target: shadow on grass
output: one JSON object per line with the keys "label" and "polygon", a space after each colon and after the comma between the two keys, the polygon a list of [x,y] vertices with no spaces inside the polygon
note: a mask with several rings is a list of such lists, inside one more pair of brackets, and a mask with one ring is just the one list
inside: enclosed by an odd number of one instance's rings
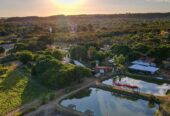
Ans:
{"label": "shadow on grass", "polygon": [[12,71],[8,74],[6,78],[3,79],[0,83],[0,116],[1,114],[3,115],[6,113],[11,111],[25,104],[41,97],[42,96],[46,95],[50,90],[42,86],[35,81],[30,79],[30,72],[24,69],[17,69],[13,71]]}
{"label": "shadow on grass", "polygon": [[18,71],[14,70],[16,71],[12,71],[8,73],[10,74],[7,74],[7,77],[3,79],[3,80],[0,84],[0,90],[3,91],[7,91],[11,89],[13,89],[13,87],[17,85],[17,83],[24,77],[20,75],[19,76]]}

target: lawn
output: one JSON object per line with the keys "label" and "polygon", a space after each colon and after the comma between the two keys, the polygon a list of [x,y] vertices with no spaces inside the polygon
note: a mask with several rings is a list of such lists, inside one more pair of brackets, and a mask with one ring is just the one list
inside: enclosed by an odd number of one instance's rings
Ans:
{"label": "lawn", "polygon": [[42,86],[33,80],[31,80],[30,75],[30,71],[25,68],[21,68],[23,69],[18,69],[8,72],[7,76],[4,78],[0,78],[0,115],[3,115],[8,112],[15,109],[16,108],[22,105],[35,99],[43,96],[47,94],[47,93],[51,91]]}

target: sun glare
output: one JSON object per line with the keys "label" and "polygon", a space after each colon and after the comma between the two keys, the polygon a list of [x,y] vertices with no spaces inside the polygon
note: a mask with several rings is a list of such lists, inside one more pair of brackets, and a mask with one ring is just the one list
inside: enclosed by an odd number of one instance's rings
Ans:
{"label": "sun glare", "polygon": [[82,6],[83,7],[85,3],[85,0],[52,0],[53,2],[52,3],[57,10],[57,12],[61,13],[62,14],[68,15],[73,14],[78,14]]}
{"label": "sun glare", "polygon": [[65,7],[75,7],[79,6],[82,2],[82,0],[55,0],[56,4],[59,6],[64,8]]}

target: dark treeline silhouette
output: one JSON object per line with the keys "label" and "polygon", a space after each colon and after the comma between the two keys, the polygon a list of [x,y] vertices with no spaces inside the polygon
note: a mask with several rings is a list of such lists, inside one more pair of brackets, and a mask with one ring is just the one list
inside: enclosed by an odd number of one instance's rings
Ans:
{"label": "dark treeline silhouette", "polygon": [[170,18],[170,14],[169,12],[167,13],[134,13],[118,14],[103,14],[97,15],[99,14],[93,15],[71,15],[67,16],[63,15],[57,15],[46,17],[31,16],[25,17],[17,17],[7,18],[6,21],[9,22],[14,22],[27,21],[25,22],[29,21],[27,22],[34,21],[49,21],[49,20],[53,21],[57,19],[69,18],[72,19],[78,19],[76,18],[80,19],[83,18],[81,19],[97,18],[131,18],[146,19],[150,19],[159,18],[157,19],[161,18],[159,19],[166,18]]}

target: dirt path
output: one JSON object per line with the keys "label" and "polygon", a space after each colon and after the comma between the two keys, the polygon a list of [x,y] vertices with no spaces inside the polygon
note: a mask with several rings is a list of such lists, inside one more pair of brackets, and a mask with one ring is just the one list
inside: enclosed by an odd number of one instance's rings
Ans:
{"label": "dirt path", "polygon": [[[62,113],[60,112],[66,112],[66,114],[69,114],[69,115],[70,116],[70,114],[71,113],[73,113],[74,115],[78,115],[82,114],[74,111],[71,111],[71,112],[66,108],[65,108],[57,104],[61,101],[59,100],[61,100],[66,97],[70,95],[75,93],[80,90],[90,86],[91,85],[95,83],[95,79],[93,78],[88,78],[84,80],[83,83],[73,86],[71,87],[74,88],[75,88],[72,92],[66,93],[67,88],[66,88],[56,91],[56,98],[55,100],[48,103],[49,104],[42,105],[34,111],[30,113],[26,114],[26,116],[53,116],[54,113],[55,115],[56,116],[58,113],[58,115]],[[30,103],[24,105],[11,112],[6,115],[9,116],[15,116],[13,115],[17,112],[23,111],[21,112],[26,112],[34,106],[36,106],[36,105],[41,103],[42,102],[38,99]]]}

